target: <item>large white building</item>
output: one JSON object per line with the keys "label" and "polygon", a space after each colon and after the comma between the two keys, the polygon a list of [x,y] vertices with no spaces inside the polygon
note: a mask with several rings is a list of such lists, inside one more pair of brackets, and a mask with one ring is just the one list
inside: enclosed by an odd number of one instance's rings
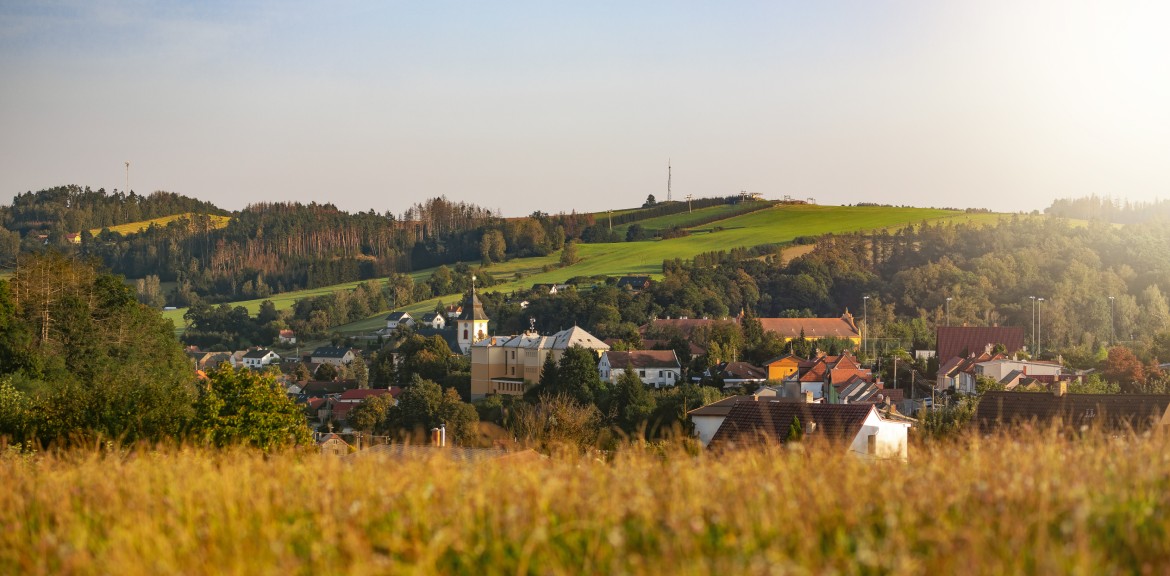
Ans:
{"label": "large white building", "polygon": [[532,331],[519,335],[485,337],[471,345],[471,400],[495,394],[519,395],[525,391],[526,385],[538,383],[546,357],[551,356],[557,362],[568,348],[577,346],[603,353],[609,349],[608,345],[579,327],[575,326],[548,336],[542,336]]}
{"label": "large white building", "polygon": [[601,379],[614,385],[627,368],[636,371],[643,384],[657,388],[676,386],[681,380],[681,365],[674,350],[638,350],[625,352],[619,351],[610,351],[602,353],[598,366]]}

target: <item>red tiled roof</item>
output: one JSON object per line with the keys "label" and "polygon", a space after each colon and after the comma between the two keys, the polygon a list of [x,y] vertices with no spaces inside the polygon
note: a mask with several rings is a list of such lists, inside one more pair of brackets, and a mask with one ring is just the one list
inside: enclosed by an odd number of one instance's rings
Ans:
{"label": "red tiled roof", "polygon": [[359,402],[369,397],[386,395],[391,393],[391,391],[387,389],[355,389],[351,390],[346,390],[340,395],[339,400],[344,402],[347,401]]}
{"label": "red tiled roof", "polygon": [[1003,344],[1009,354],[1013,353],[1022,349],[1024,344],[1024,332],[1022,327],[944,327],[937,327],[936,340],[936,356],[941,359],[948,359],[956,356],[965,357],[972,355],[980,355],[985,352],[988,345]]}
{"label": "red tiled roof", "polygon": [[781,402],[761,399],[757,400],[740,400],[733,405],[709,444],[711,448],[760,445],[786,442],[794,419],[799,420],[803,432],[808,438],[821,437],[838,442],[851,442],[874,407],[868,404],[847,405],[837,404]]}

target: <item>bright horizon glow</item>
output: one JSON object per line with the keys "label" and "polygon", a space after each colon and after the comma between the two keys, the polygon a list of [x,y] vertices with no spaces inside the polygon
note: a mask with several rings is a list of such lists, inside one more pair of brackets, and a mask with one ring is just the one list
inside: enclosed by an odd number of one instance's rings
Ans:
{"label": "bright horizon glow", "polygon": [[0,203],[19,193],[67,184],[122,190],[129,160],[131,188],[141,194],[166,189],[235,210],[259,201],[331,202],[346,210],[401,211],[440,194],[517,216],[535,212],[587,212],[640,205],[649,193],[665,201],[669,158],[674,199],[758,192],[769,198],[814,198],[821,204],[877,203],[1019,211],[1045,208],[1055,199],[1096,195],[1146,202],[1170,195],[1170,58],[1170,5],[1156,2],[815,2],[506,3],[298,2],[87,2],[67,1],[0,4],[0,71],[5,79],[0,119]]}

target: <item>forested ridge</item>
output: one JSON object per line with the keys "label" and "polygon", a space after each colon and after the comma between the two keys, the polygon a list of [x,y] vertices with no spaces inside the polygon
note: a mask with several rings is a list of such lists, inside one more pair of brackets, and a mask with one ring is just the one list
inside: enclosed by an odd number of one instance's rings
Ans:
{"label": "forested ridge", "polygon": [[[11,206],[0,207],[0,263],[10,268],[19,254],[51,250],[101,261],[110,271],[127,277],[149,279],[149,286],[173,283],[164,293],[147,295],[146,302],[179,306],[257,298],[287,291],[379,278],[392,274],[466,261],[500,261],[510,258],[547,255],[560,250],[571,240],[602,242],[622,240],[605,227],[594,222],[593,215],[573,213],[552,215],[537,211],[526,217],[505,219],[488,208],[438,197],[414,204],[399,215],[371,211],[348,213],[329,203],[256,203],[232,214],[209,203],[168,192],[157,192],[144,196],[72,186],[63,186],[18,195]],[[153,225],[137,233],[121,234],[108,227],[173,215],[184,215],[164,226]],[[669,203],[622,216],[631,221],[684,209],[685,203]],[[703,206],[737,202],[736,197],[698,199],[696,203]],[[225,227],[212,225],[211,216],[232,216]]]}

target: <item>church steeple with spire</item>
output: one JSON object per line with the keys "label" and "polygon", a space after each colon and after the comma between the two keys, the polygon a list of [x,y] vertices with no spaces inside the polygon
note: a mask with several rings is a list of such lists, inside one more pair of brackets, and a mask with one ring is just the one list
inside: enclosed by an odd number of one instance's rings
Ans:
{"label": "church steeple with spire", "polygon": [[475,285],[476,277],[472,275],[472,280],[470,292],[464,302],[462,313],[457,321],[457,340],[463,354],[469,354],[471,345],[487,337],[489,320],[475,292]]}

